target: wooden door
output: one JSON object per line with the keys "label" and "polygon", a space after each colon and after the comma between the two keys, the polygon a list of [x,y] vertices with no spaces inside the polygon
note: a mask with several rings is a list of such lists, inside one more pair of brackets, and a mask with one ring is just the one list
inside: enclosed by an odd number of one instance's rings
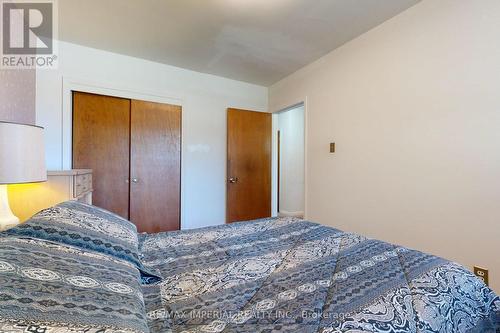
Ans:
{"label": "wooden door", "polygon": [[130,118],[130,100],[106,96],[77,92],[73,92],[73,168],[93,169],[93,203],[98,206],[111,211],[125,218],[129,218],[129,140]]}
{"label": "wooden door", "polygon": [[271,173],[272,121],[271,114],[237,109],[228,109],[227,120],[227,222],[243,221],[271,216]]}
{"label": "wooden door", "polygon": [[181,107],[172,105],[132,100],[131,109],[131,136],[130,165],[131,169],[130,200],[130,220],[136,224],[139,231],[152,233],[161,231],[180,230],[180,186],[181,154]]}

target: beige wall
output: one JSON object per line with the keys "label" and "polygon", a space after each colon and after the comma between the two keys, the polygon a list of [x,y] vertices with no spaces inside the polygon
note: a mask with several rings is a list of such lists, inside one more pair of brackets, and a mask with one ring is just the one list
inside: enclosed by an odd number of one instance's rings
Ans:
{"label": "beige wall", "polygon": [[[500,0],[426,0],[273,86],[270,90],[270,111],[276,111],[307,98],[307,144],[306,213],[308,218],[336,227],[433,253],[459,262],[470,268],[475,264],[489,268],[493,288],[500,293]],[[328,150],[330,140],[337,143],[337,153],[331,155]]]}
{"label": "beige wall", "polygon": [[35,104],[35,95],[36,87],[35,76],[36,70],[0,70],[0,121],[6,121],[30,124],[35,124],[36,119]]}

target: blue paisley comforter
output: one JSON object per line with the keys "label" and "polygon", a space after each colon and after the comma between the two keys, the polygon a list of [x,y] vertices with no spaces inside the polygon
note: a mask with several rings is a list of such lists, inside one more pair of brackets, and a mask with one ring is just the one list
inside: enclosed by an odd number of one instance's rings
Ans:
{"label": "blue paisley comforter", "polygon": [[462,266],[431,255],[301,220],[286,218],[264,220],[194,230],[146,235],[140,235],[140,248],[143,264],[160,272],[164,280],[156,285],[142,286],[150,332],[324,332],[500,332],[500,298]]}
{"label": "blue paisley comforter", "polygon": [[0,332],[19,333],[125,333],[308,332],[330,333],[337,332],[381,332],[498,333],[500,324],[500,299],[488,287],[459,265],[434,256],[305,221],[290,218],[261,220],[187,231],[138,235],[135,226],[128,221],[96,207],[69,201],[40,212],[24,224],[0,233]]}

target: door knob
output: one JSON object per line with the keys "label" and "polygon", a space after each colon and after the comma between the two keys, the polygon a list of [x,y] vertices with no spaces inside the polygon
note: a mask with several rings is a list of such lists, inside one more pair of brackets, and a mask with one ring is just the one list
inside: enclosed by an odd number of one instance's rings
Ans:
{"label": "door knob", "polygon": [[230,177],[229,179],[229,183],[236,183],[238,182],[238,178],[236,177]]}
{"label": "door knob", "polygon": [[132,178],[132,182],[134,183],[138,183],[139,179],[138,181],[138,178]]}

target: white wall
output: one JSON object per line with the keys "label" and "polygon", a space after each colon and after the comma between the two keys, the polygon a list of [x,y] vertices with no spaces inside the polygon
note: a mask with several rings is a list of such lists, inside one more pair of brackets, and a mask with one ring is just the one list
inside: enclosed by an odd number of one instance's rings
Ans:
{"label": "white wall", "polygon": [[304,105],[278,113],[278,121],[277,128],[280,132],[281,142],[280,147],[281,153],[280,163],[281,161],[280,174],[280,213],[287,215],[304,215]]}
{"label": "white wall", "polygon": [[[474,264],[490,268],[491,286],[500,292],[500,20],[500,0],[426,0],[288,77],[270,88],[270,111],[276,111],[302,100],[307,100],[307,162],[306,213],[308,218],[336,227],[433,253],[459,262],[471,269]],[[336,141],[337,152],[331,155],[328,151],[330,141]]]}
{"label": "white wall", "polygon": [[29,124],[35,124],[35,89],[36,71],[33,69],[25,70],[0,70],[0,121],[5,121]]}
{"label": "white wall", "polygon": [[40,70],[37,74],[37,93],[36,97],[37,123],[46,128],[47,164],[49,171],[71,167],[71,107],[70,90],[73,89],[182,105],[182,189],[181,225],[183,229],[225,223],[226,137],[226,108],[231,107],[267,111],[267,88],[134,58],[62,42],[59,46],[59,70]]}

